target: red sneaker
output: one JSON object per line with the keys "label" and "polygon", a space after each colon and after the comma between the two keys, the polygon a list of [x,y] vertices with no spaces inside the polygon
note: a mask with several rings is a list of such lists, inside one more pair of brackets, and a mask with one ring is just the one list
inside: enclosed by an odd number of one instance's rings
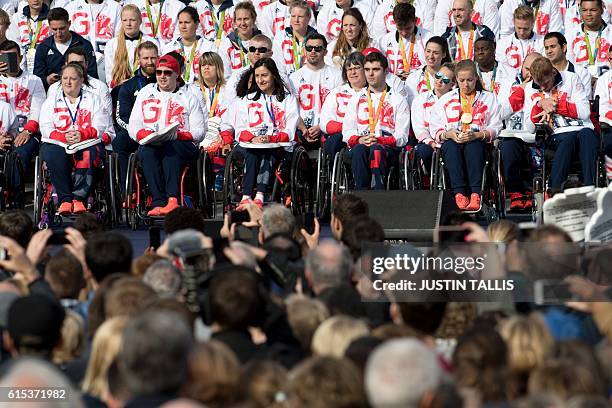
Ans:
{"label": "red sneaker", "polygon": [[62,202],[58,209],[58,214],[60,215],[64,215],[71,214],[72,212],[72,203],[70,202]]}
{"label": "red sneaker", "polygon": [[513,212],[514,211],[520,211],[524,210],[524,198],[523,194],[516,192],[512,192],[514,193],[509,193],[510,203],[509,211]]}
{"label": "red sneaker", "polygon": [[263,209],[264,204],[262,200],[258,199],[255,199],[254,201],[253,199],[253,203],[257,205],[260,209]]}
{"label": "red sneaker", "polygon": [[464,194],[458,193],[456,194],[455,195],[455,200],[457,205],[460,210],[465,210],[470,203],[470,201]]}
{"label": "red sneaker", "polygon": [[73,208],[72,212],[75,214],[80,214],[86,212],[87,210],[83,203],[82,202],[77,200],[73,200],[72,205],[73,203]]}
{"label": "red sneaker", "polygon": [[160,216],[164,216],[168,214],[175,209],[179,207],[178,200],[174,197],[170,197],[168,200],[168,204],[160,210]]}
{"label": "red sneaker", "polygon": [[147,213],[147,216],[152,217],[157,217],[161,216],[161,210],[164,208],[162,207],[155,207]]}
{"label": "red sneaker", "polygon": [[478,211],[480,208],[481,203],[481,199],[480,194],[476,193],[472,193],[470,197],[470,200],[468,205],[465,209],[469,211]]}

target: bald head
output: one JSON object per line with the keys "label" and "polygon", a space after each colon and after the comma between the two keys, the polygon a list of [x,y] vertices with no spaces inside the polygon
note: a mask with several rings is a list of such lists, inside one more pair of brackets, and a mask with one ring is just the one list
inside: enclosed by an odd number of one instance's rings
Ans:
{"label": "bald head", "polygon": [[317,247],[309,251],[305,263],[305,272],[311,286],[316,294],[326,288],[350,283],[350,277],[352,266],[352,259],[348,250],[334,240],[324,240]]}
{"label": "bald head", "polygon": [[533,52],[527,55],[524,60],[523,64],[521,68],[521,75],[524,81],[528,81],[532,79],[531,76],[530,68],[533,61],[543,56],[539,53]]}
{"label": "bald head", "polygon": [[453,18],[457,27],[462,31],[470,29],[471,25],[471,18],[473,11],[473,5],[471,0],[454,0],[453,4],[452,9]]}

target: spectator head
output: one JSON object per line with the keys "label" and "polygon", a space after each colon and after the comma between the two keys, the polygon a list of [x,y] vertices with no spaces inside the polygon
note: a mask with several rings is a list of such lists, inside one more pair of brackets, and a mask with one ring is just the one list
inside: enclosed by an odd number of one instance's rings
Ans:
{"label": "spectator head", "polygon": [[372,335],[378,338],[383,340],[387,340],[399,338],[414,338],[424,340],[424,335],[417,330],[409,326],[402,324],[387,323],[382,325],[378,326],[372,330]]}
{"label": "spectator head", "polygon": [[45,278],[51,287],[58,299],[77,299],[79,294],[86,284],[84,277],[81,263],[71,254],[64,250],[50,258],[45,267]]}
{"label": "spectator head", "polygon": [[200,232],[204,233],[204,219],[201,212],[195,209],[187,207],[179,207],[172,211],[165,217],[163,226],[165,234],[168,236],[178,231],[186,229],[194,229]]}
{"label": "spectator head", "polygon": [[412,339],[397,339],[388,341],[375,350],[367,362],[365,374],[365,386],[369,401],[372,407],[396,407],[418,408],[422,400],[433,393],[440,384],[442,377],[442,371],[435,353],[418,340]]}
{"label": "spectator head", "polygon": [[104,232],[106,233],[97,234],[91,237],[87,242],[85,250],[85,257],[87,266],[91,272],[95,281],[99,283],[107,276],[114,273],[129,273],[132,261],[133,251],[130,241],[122,234],[111,232]]}
{"label": "spectator head", "polygon": [[285,302],[288,320],[294,335],[301,345],[303,350],[307,352],[311,350],[311,344],[312,338],[319,325],[329,317],[329,312],[324,303],[319,300],[297,295],[292,295],[287,298]]}
{"label": "spectator head", "polygon": [[234,353],[223,343],[213,340],[208,342],[196,345],[189,357],[188,364],[189,378],[183,390],[185,396],[212,407],[220,407],[229,406],[237,400],[241,369],[240,363]]}
{"label": "spectator head", "polygon": [[106,277],[102,282],[100,282],[94,296],[91,301],[88,309],[87,322],[87,338],[93,337],[98,328],[107,318],[105,308],[106,296],[115,283],[126,277],[126,275],[122,273],[116,273]]}
{"label": "spectator head", "polygon": [[[5,16],[9,17],[3,9],[4,14],[0,13],[0,41],[2,41],[0,44],[0,54],[17,53],[17,62],[20,66],[22,59],[22,54],[21,47],[14,41],[6,39],[6,30],[10,24],[10,18],[6,26],[3,21]],[[19,74],[19,70],[16,72],[9,72],[7,66],[6,70],[1,74],[16,78]]]}
{"label": "spectator head", "polygon": [[53,363],[59,366],[66,364],[70,362],[81,355],[85,344],[85,330],[83,317],[75,312],[68,310],[67,309],[65,318],[62,326],[61,333],[62,340],[58,347],[53,350]]}
{"label": "spectator head", "polygon": [[77,215],[73,227],[81,233],[86,240],[90,238],[93,235],[104,232],[104,227],[95,214],[88,212]]}
{"label": "spectator head", "polygon": [[564,401],[554,395],[550,394],[533,394],[516,400],[512,406],[514,408],[568,408]]}
{"label": "spectator head", "polygon": [[599,396],[576,396],[578,397],[571,398],[568,402],[568,408],[610,408],[610,402],[605,397]]}
{"label": "spectator head", "polygon": [[148,268],[157,261],[165,259],[165,258],[161,256],[154,253],[146,253],[136,258],[132,261],[131,268],[131,276],[139,278],[143,278]]}
{"label": "spectator head", "polygon": [[326,320],[318,327],[313,336],[311,346],[313,355],[337,357],[339,358],[344,356],[346,350],[352,341],[358,338],[369,335],[369,327],[362,321],[351,317],[338,315],[331,317]]}
{"label": "spectator head", "polygon": [[261,225],[259,238],[261,243],[262,243],[273,235],[283,235],[288,237],[292,237],[295,227],[295,218],[289,209],[282,205],[278,204],[273,204],[275,205],[266,206],[263,212],[263,217],[261,221]]}
{"label": "spectator head", "polygon": [[344,357],[351,361],[359,368],[361,373],[364,374],[367,361],[372,352],[385,341],[381,339],[382,338],[366,335],[353,340],[345,350]]}
{"label": "spectator head", "polygon": [[19,210],[12,210],[0,214],[0,235],[6,236],[13,239],[24,248],[26,248],[33,234],[33,221],[29,215],[23,211]]}
{"label": "spectator head", "polygon": [[319,294],[323,289],[344,284],[351,284],[352,259],[350,253],[345,247],[332,240],[324,240],[316,247],[311,249],[308,253],[305,260],[305,276],[310,286],[313,290],[315,294]]}
{"label": "spectator head", "polygon": [[289,375],[288,396],[290,406],[297,408],[318,407],[367,407],[367,399],[364,392],[362,376],[356,366],[347,359],[330,357],[314,357],[304,361],[292,369]]}
{"label": "spectator head", "polygon": [[[331,225],[332,234],[336,240],[341,240],[344,225],[349,225],[354,218],[369,215],[369,207],[367,202],[362,198],[350,193],[337,196],[335,200],[331,216],[330,227]],[[361,58],[361,64],[363,67],[363,58]]]}
{"label": "spectator head", "polygon": [[398,303],[393,303],[391,307],[391,313],[393,320],[396,324],[403,324],[415,329],[424,334],[430,336],[434,335],[442,323],[446,312],[447,304],[439,302],[418,303],[416,302],[400,302]]}
{"label": "spectator head", "polygon": [[68,12],[63,8],[52,8],[47,15],[47,19],[49,23],[49,30],[53,35],[55,41],[59,43],[65,43],[69,41],[71,37],[70,28],[70,18]]}
{"label": "spectator head", "polygon": [[131,320],[125,328],[118,357],[119,370],[126,383],[128,390],[133,397],[144,395],[161,394],[175,394],[187,380],[187,366],[188,356],[192,346],[192,339],[190,330],[181,317],[172,312],[146,311]]}
{"label": "spectator head", "polygon": [[194,327],[196,319],[196,315],[192,312],[186,304],[176,299],[161,298],[157,298],[147,304],[146,309],[151,310],[172,311],[182,316],[192,331]]}
{"label": "spectator head", "polygon": [[[118,366],[116,358],[108,367],[106,379],[108,386],[108,391],[105,395],[104,400],[109,408],[114,407],[123,407],[130,398],[129,392],[121,375]],[[84,388],[82,388],[84,392],[88,391]],[[98,398],[102,400],[102,397]]]}
{"label": "spectator head", "polygon": [[8,13],[4,10],[0,10],[0,39],[6,41],[6,33],[11,23],[10,17]]}
{"label": "spectator head", "polygon": [[529,394],[549,393],[555,395],[564,400],[581,395],[605,396],[602,392],[600,379],[595,377],[596,374],[590,371],[587,366],[575,363],[574,361],[567,359],[550,359],[534,370],[528,381],[528,390]]}
{"label": "spectator head", "polygon": [[317,297],[324,302],[332,316],[339,315],[345,315],[357,318],[362,318],[366,316],[366,310],[360,294],[353,286],[346,284],[342,285],[331,287],[321,292]]}
{"label": "spectator head", "polygon": [[584,366],[592,375],[596,383],[597,389],[601,391],[596,393],[599,395],[603,394],[608,380],[609,380],[607,373],[604,372],[604,363],[597,358],[594,348],[582,341],[578,340],[566,340],[555,343],[554,358],[556,358],[570,361],[572,365],[578,366],[579,365]]}
{"label": "spectator head", "polygon": [[123,332],[129,320],[128,316],[119,316],[107,320],[97,330],[93,339],[91,351],[82,387],[84,391],[93,396],[99,398],[103,398],[109,390],[108,378],[107,374],[110,366],[116,358],[119,352],[122,340]]}
{"label": "spectator head", "polygon": [[282,390],[284,390],[288,372],[283,366],[275,362],[268,360],[258,361],[256,360],[247,364],[242,372],[239,390],[243,393],[243,399],[248,402],[249,406],[253,408],[266,408],[273,407],[279,398],[284,394]]}
{"label": "spectator head", "polygon": [[492,242],[501,242],[506,244],[519,239],[520,235],[520,230],[517,224],[511,221],[505,219],[501,219],[494,222],[490,224],[487,228],[487,233],[490,238]]}
{"label": "spectator head", "polygon": [[127,316],[131,317],[135,316],[145,308],[146,304],[156,297],[155,291],[148,285],[141,280],[137,278],[126,276],[115,282],[105,295],[104,304],[105,318],[111,318],[117,316]]}
{"label": "spectator head", "polygon": [[[18,360],[8,368],[8,370],[3,376],[0,385],[3,389],[22,389],[27,388],[42,389],[47,388],[61,390],[66,393],[67,400],[58,400],[54,402],[50,400],[44,403],[40,402],[31,404],[30,406],[47,407],[58,407],[69,406],[72,408],[84,408],[85,406],[78,396],[78,391],[73,386],[71,381],[57,368],[49,363],[39,359],[26,357]],[[8,407],[15,403],[5,402],[0,405]]]}
{"label": "spectator head", "polygon": [[349,249],[354,260],[356,261],[361,255],[362,244],[365,242],[382,242],[384,239],[384,231],[381,225],[375,220],[367,216],[364,216],[352,219],[350,223],[343,227],[342,236],[342,241]]}
{"label": "spectator head", "polygon": [[529,316],[513,316],[501,323],[500,333],[508,347],[508,361],[510,369],[517,373],[517,374],[526,378],[532,370],[541,365],[544,361],[553,352],[554,340],[542,318],[537,314],[533,314]]}
{"label": "spectator head", "polygon": [[65,312],[59,302],[45,295],[33,294],[15,300],[9,309],[7,323],[7,329],[4,334],[4,341],[5,349],[9,350],[13,356],[22,355],[30,355],[50,359],[53,349],[61,342],[61,333]]}
{"label": "spectator head", "polygon": [[264,310],[264,299],[261,292],[261,284],[256,273],[249,270],[239,269],[229,269],[211,276],[208,288],[207,304],[202,309],[210,315],[203,318],[216,323],[223,328],[244,330],[251,326],[258,326]]}
{"label": "spectator head", "polygon": [[143,278],[143,282],[149,285],[157,294],[161,298],[175,298],[180,295],[182,287],[182,276],[180,270],[167,260],[158,260],[147,269]]}

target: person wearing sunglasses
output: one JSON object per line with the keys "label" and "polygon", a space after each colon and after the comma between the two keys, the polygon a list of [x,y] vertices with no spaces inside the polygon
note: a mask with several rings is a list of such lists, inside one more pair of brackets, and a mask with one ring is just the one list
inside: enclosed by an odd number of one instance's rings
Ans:
{"label": "person wearing sunglasses", "polygon": [[304,65],[306,56],[304,48],[305,40],[308,36],[316,31],[313,27],[309,25],[309,20],[312,15],[312,11],[306,2],[300,0],[293,2],[290,8],[290,26],[277,33],[273,41],[273,57],[280,72],[284,72],[287,76],[301,68]]}
{"label": "person wearing sunglasses", "polygon": [[226,36],[221,42],[219,49],[219,54],[223,60],[226,78],[229,78],[233,71],[250,65],[249,54],[249,49],[250,43],[253,37],[261,33],[255,25],[257,17],[255,6],[250,1],[244,1],[235,5],[234,12],[234,25],[235,29]]}
{"label": "person wearing sunglasses", "polygon": [[367,84],[363,66],[365,58],[361,52],[354,52],[345,59],[342,71],[343,84],[333,89],[326,98],[321,110],[320,125],[325,137],[323,146],[326,152],[332,157],[345,146],[342,139],[343,120],[345,116],[348,102],[354,95],[362,90]]}
{"label": "person wearing sunglasses", "polygon": [[485,164],[486,146],[495,138],[502,127],[499,105],[494,94],[487,91],[483,91],[478,77],[476,64],[470,60],[463,60],[456,65],[455,72],[458,88],[451,91],[442,96],[434,106],[430,119],[430,132],[436,142],[441,144],[441,153],[444,158],[445,164],[449,174],[450,184],[457,205],[460,210],[478,212],[481,207],[481,184]]}
{"label": "person wearing sunglasses", "polygon": [[411,106],[412,127],[418,143],[415,147],[418,156],[423,162],[424,166],[427,171],[431,168],[431,164],[433,149],[437,146],[430,128],[430,119],[434,105],[441,97],[453,89],[455,85],[455,80],[454,67],[452,63],[445,63],[436,74],[433,89],[425,93],[419,94],[414,100]]}
{"label": "person wearing sunglasses", "polygon": [[[296,98],[287,91],[274,61],[269,58],[262,58],[254,64],[254,77],[246,97],[235,99],[235,134],[239,145],[235,147],[237,153],[244,157],[245,165],[243,181],[243,194],[239,208],[251,201],[255,192],[254,203],[263,208],[265,194],[273,178],[273,166],[275,161],[279,160],[287,154],[287,150],[274,144],[281,143],[292,145],[300,118],[298,104]],[[249,146],[255,144],[269,146],[269,148],[254,148]],[[287,147],[289,151],[293,148]]]}
{"label": "person wearing sunglasses", "polygon": [[306,62],[304,66],[289,76],[291,93],[296,96],[299,104],[301,121],[298,125],[300,142],[308,149],[319,147],[322,134],[320,123],[321,110],[325,100],[331,90],[342,83],[341,72],[337,68],[326,65],[323,58],[327,52],[327,41],[323,35],[316,32],[309,35],[305,42]]}
{"label": "person wearing sunglasses", "polygon": [[368,54],[364,61],[364,68],[367,84],[366,88],[354,95],[348,103],[342,129],[343,141],[348,144],[356,190],[384,189],[390,164],[397,161],[399,150],[407,144],[410,125],[410,109],[407,99],[387,84],[386,77],[388,66],[387,60],[383,54],[377,51]]}
{"label": "person wearing sunglasses", "polygon": [[392,31],[384,36],[379,40],[379,49],[386,55],[389,60],[390,67],[389,71],[405,81],[410,73],[422,67],[425,63],[425,59],[426,55],[425,48],[427,40],[433,36],[430,32],[422,28],[416,26],[416,21],[415,8],[411,4],[405,3],[398,3],[393,10],[393,16],[397,29]]}
{"label": "person wearing sunglasses", "polygon": [[[41,109],[40,128],[42,136],[40,154],[50,172],[51,182],[58,196],[59,204],[58,211],[59,215],[77,214],[87,212],[86,203],[92,187],[95,174],[95,168],[99,166],[104,156],[104,144],[110,143],[110,138],[104,131],[107,124],[107,118],[103,108],[101,99],[82,85],[87,85],[87,73],[81,64],[70,63],[61,68],[61,89],[49,94]],[[93,140],[94,144],[70,154],[66,152],[65,148],[87,140]]]}
{"label": "person wearing sunglasses", "polygon": [[217,50],[212,41],[206,38],[202,38],[196,34],[200,19],[195,8],[188,6],[179,12],[178,17],[178,29],[180,36],[174,39],[162,47],[161,54],[167,54],[174,51],[182,56],[185,66],[182,77],[185,83],[190,84],[197,81],[199,73],[199,58],[205,52]]}
{"label": "person wearing sunglasses", "polygon": [[420,94],[432,91],[435,80],[435,75],[439,71],[442,64],[451,62],[448,49],[447,42],[442,37],[434,36],[427,41],[425,48],[425,66],[411,73],[405,81],[406,92],[409,103],[411,104],[415,97]]}
{"label": "person wearing sunglasses", "polygon": [[[179,206],[178,201],[179,195],[181,171],[188,161],[197,158],[198,152],[197,144],[201,142],[207,128],[207,115],[204,114],[202,105],[189,85],[180,85],[178,80],[181,70],[178,60],[170,55],[164,55],[157,60],[156,69],[156,83],[145,86],[138,94],[129,121],[129,131],[130,137],[141,144],[137,151],[148,186],[152,196],[152,208],[147,214],[152,217],[165,216]],[[171,140],[153,144],[146,144],[146,138],[155,132],[162,131],[175,123],[179,124]]]}

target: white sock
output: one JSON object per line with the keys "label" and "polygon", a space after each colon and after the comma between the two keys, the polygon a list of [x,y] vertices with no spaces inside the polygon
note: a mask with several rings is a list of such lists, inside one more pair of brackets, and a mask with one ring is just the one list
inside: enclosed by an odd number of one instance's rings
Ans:
{"label": "white sock", "polygon": [[255,200],[260,200],[262,203],[264,200],[264,196],[263,192],[257,192],[255,198]]}
{"label": "white sock", "polygon": [[251,197],[248,195],[243,195],[241,201],[247,200],[251,200]]}

